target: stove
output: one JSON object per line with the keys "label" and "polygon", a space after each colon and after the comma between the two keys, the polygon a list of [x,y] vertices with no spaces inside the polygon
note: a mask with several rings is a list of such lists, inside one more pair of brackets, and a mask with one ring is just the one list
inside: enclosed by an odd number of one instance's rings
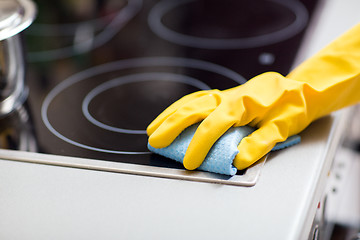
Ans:
{"label": "stove", "polygon": [[[24,33],[28,56],[27,83],[30,94],[26,103],[10,115],[2,119],[1,148],[41,153],[46,155],[32,155],[34,160],[49,164],[72,166],[70,159],[80,162],[84,168],[191,180],[250,186],[255,184],[265,159],[248,169],[231,178],[197,171],[189,173],[178,163],[149,152],[147,148],[146,126],[166,107],[181,97],[194,91],[210,89],[225,89],[234,87],[263,72],[276,71],[285,75],[290,71],[314,11],[316,1],[300,0],[292,1],[270,0],[165,0],[161,1],[145,0],[133,0],[53,1],[37,0],[39,11],[37,20]],[[24,161],[24,157],[17,156],[15,160]],[[108,163],[117,163],[116,167],[109,167]],[[60,161],[55,156],[64,157]]]}

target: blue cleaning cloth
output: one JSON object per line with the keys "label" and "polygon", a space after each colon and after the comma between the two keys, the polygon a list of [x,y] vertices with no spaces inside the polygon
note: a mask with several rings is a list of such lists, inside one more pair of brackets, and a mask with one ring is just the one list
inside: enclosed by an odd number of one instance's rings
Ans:
{"label": "blue cleaning cloth", "polygon": [[[241,140],[255,130],[254,128],[247,126],[243,126],[239,127],[232,127],[221,137],[217,141],[212,147],[198,170],[200,170],[222,174],[234,176],[237,172],[237,170],[232,164],[235,157],[239,152],[237,147]],[[148,144],[148,149],[153,152],[182,163],[187,149],[199,124],[195,124],[186,129],[174,140],[172,144],[164,148],[155,148]],[[279,150],[291,146],[300,142],[300,136],[296,135],[290,137],[284,142],[276,144],[272,151]]]}

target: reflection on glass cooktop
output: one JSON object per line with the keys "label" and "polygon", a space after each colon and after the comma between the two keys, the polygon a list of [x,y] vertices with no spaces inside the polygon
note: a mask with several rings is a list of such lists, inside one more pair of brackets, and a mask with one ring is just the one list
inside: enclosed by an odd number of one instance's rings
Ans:
{"label": "reflection on glass cooktop", "polygon": [[53,1],[37,0],[39,7],[39,16],[35,22],[26,32],[28,55],[29,114],[33,123],[33,130],[39,152],[59,155],[80,157],[146,165],[182,168],[179,164],[148,152],[146,147],[147,143],[146,126],[165,108],[180,97],[195,91],[214,88],[224,89],[236,86],[256,75],[266,71],[277,71],[285,75],[289,71],[314,8],[314,1],[246,0],[165,0],[161,1],[145,0],[102,0],[86,1],[86,6],[80,1],[57,0]]}

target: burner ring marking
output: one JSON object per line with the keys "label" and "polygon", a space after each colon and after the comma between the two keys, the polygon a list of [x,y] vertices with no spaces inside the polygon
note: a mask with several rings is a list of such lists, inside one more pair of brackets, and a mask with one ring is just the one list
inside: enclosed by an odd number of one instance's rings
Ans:
{"label": "burner ring marking", "polygon": [[89,111],[89,105],[92,100],[98,95],[103,92],[114,87],[127,84],[129,83],[140,82],[156,80],[172,82],[178,82],[187,84],[198,88],[201,90],[210,90],[210,87],[204,83],[196,79],[183,75],[170,73],[153,72],[149,73],[144,73],[129,75],[122,77],[116,78],[103,83],[98,86],[89,92],[84,99],[82,106],[82,110],[84,115],[90,122],[99,127],[113,132],[123,133],[130,134],[146,134],[146,130],[141,130],[127,129],[116,127],[111,126],[103,123],[94,118]]}
{"label": "burner ring marking", "polygon": [[[113,38],[132,18],[136,16],[141,9],[142,8],[143,0],[130,0],[126,6],[118,11],[118,12],[112,20],[104,29],[94,36],[86,40],[77,42],[78,41],[74,41],[73,45],[53,49],[38,51],[29,52],[28,57],[30,62],[34,62],[51,61],[59,59],[63,59],[88,52],[101,46]],[[51,24],[41,24],[40,28],[38,32],[45,36],[48,34],[47,28],[51,28]],[[81,29],[86,31],[92,22],[90,21],[88,22],[81,22],[77,28],[77,32]],[[75,24],[61,24],[61,29],[65,31],[70,31],[74,30]],[[40,35],[38,34],[32,34],[35,35]],[[52,36],[51,34],[48,36]]]}
{"label": "burner ring marking", "polygon": [[148,17],[148,24],[152,31],[160,37],[171,42],[181,45],[191,47],[205,49],[240,49],[260,47],[280,42],[293,36],[300,32],[307,24],[309,16],[306,8],[301,2],[297,1],[269,0],[269,1],[277,3],[293,11],[296,16],[295,21],[283,29],[259,36],[239,38],[227,39],[209,38],[197,37],[180,33],[166,27],[161,20],[165,13],[180,5],[195,1],[196,0],[179,0],[177,1],[162,1],[156,4],[151,10]]}
{"label": "burner ring marking", "polygon": [[200,60],[174,57],[147,57],[145,58],[138,58],[116,61],[93,67],[78,73],[66,79],[54,87],[45,98],[41,107],[41,117],[44,124],[52,134],[64,141],[72,145],[89,150],[114,154],[149,154],[149,152],[133,152],[117,150],[105,149],[91,146],[77,142],[59,133],[51,124],[47,113],[50,105],[56,96],[66,89],[74,84],[85,80],[90,77],[109,72],[140,67],[159,66],[165,66],[186,67],[213,72],[231,79],[240,84],[247,82],[241,75],[227,68],[213,63]]}

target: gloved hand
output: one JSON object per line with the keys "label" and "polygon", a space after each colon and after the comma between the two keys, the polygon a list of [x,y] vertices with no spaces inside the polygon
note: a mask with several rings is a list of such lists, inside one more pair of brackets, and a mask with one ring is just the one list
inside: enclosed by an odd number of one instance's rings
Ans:
{"label": "gloved hand", "polygon": [[233,126],[240,126],[248,124],[258,129],[241,141],[238,147],[239,152],[234,161],[234,166],[240,169],[244,169],[258,160],[272,149],[277,142],[284,141],[289,136],[299,133],[314,120],[331,112],[360,101],[360,24],[336,40],[313,57],[306,61],[285,77],[273,72],[265,73],[255,77],[243,85],[223,91],[216,90],[202,91],[190,94],[177,101],[163,112],[148,126],[149,144],[157,149],[168,146],[184,129],[193,124],[202,121],[195,134],[189,146],[183,161],[185,168],[192,170],[200,166],[206,155],[217,139]]}

